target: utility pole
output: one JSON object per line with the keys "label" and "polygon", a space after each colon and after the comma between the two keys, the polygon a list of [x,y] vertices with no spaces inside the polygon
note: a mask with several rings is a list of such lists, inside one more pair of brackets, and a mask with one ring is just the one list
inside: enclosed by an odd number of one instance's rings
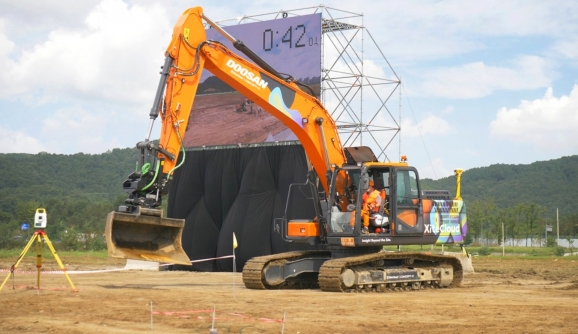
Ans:
{"label": "utility pole", "polygon": [[557,209],[557,246],[560,246],[559,239],[559,222],[558,207]]}
{"label": "utility pole", "polygon": [[502,222],[502,256],[506,256],[506,251],[504,244],[504,222]]}

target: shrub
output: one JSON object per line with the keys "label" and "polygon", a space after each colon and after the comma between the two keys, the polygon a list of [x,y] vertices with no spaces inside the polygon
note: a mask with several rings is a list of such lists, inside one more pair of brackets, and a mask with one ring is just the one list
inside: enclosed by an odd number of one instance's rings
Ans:
{"label": "shrub", "polygon": [[27,237],[18,235],[9,235],[11,236],[6,236],[0,237],[0,248],[3,249],[21,249],[23,250],[29,240]]}
{"label": "shrub", "polygon": [[492,249],[486,246],[482,246],[484,247],[480,247],[479,251],[478,249],[478,254],[484,256],[490,255],[492,253]]}
{"label": "shrub", "polygon": [[554,255],[559,256],[564,256],[565,252],[565,248],[559,246],[554,248]]}
{"label": "shrub", "polygon": [[62,250],[69,251],[76,251],[81,249],[81,246],[77,239],[77,235],[72,229],[67,232],[69,233],[64,233],[61,238],[61,240],[59,244],[59,248]]}
{"label": "shrub", "polygon": [[106,241],[104,237],[99,235],[98,235],[91,237],[88,241],[87,246],[87,250],[96,251],[98,251],[103,250],[107,248]]}
{"label": "shrub", "polygon": [[549,247],[555,247],[557,246],[557,242],[555,238],[551,237],[548,237],[546,240],[546,246]]}

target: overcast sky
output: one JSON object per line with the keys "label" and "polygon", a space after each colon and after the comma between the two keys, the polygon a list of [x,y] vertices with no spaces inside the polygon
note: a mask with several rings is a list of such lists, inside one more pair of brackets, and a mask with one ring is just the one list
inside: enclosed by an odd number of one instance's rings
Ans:
{"label": "overcast sky", "polygon": [[[348,1],[323,1],[324,6],[363,14],[363,23],[403,83],[401,102],[401,136],[394,139],[387,152],[391,160],[397,160],[399,153],[407,155],[410,163],[419,169],[423,177],[439,178],[451,175],[456,167],[467,169],[499,163],[524,164],[578,154],[578,3],[571,1]],[[101,153],[113,148],[131,147],[146,136],[149,120],[148,115],[158,80],[158,72],[176,20],[187,7],[201,5],[207,16],[215,20],[316,6],[309,1],[296,0],[279,4],[269,1],[192,1],[53,0],[39,1],[21,0],[0,0],[0,153]],[[367,48],[366,72],[379,73],[388,65]],[[388,106],[398,116],[400,99],[397,92]],[[385,112],[375,119],[375,124],[391,124]],[[378,134],[378,140],[389,141],[386,134]]]}

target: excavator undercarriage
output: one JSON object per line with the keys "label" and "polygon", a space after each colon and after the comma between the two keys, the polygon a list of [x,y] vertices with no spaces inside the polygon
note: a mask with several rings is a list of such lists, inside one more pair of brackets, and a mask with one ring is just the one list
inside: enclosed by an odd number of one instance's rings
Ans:
{"label": "excavator undercarriage", "polygon": [[415,252],[382,252],[337,258],[331,258],[331,251],[301,251],[258,257],[247,262],[243,270],[243,280],[247,288],[254,289],[296,289],[319,288],[323,291],[334,292],[372,292],[409,291],[432,288],[460,287],[463,277],[463,272],[461,263],[456,257]]}

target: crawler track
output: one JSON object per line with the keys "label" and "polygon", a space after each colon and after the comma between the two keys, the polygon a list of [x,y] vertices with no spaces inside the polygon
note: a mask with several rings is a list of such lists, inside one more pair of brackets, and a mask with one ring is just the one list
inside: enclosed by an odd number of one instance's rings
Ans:
{"label": "crawler track", "polygon": [[309,275],[303,278],[299,278],[289,279],[276,285],[271,285],[264,281],[262,273],[267,266],[283,266],[284,262],[309,257],[326,257],[330,256],[330,252],[324,251],[296,251],[294,252],[289,252],[258,257],[249,260],[244,266],[242,275],[245,286],[250,289],[305,289],[318,287],[317,275]]}
{"label": "crawler track", "polygon": [[[425,269],[423,268],[449,268],[453,269],[453,278],[448,287],[459,287],[463,279],[463,272],[461,262],[457,258],[450,256],[436,255],[414,252],[388,253],[375,253],[328,260],[321,266],[319,274],[313,273],[304,274],[282,281],[277,284],[270,284],[265,281],[263,273],[270,266],[284,266],[286,262],[298,260],[304,258],[329,257],[331,253],[327,251],[296,251],[253,258],[245,264],[242,275],[245,286],[250,289],[307,289],[320,287],[322,291],[335,292],[379,292],[407,290],[416,290],[416,285],[399,283],[389,283],[376,286],[368,285],[361,288],[359,286],[351,287],[344,286],[340,276],[344,270],[381,261],[395,261],[401,263],[407,263],[403,266]],[[417,284],[418,289],[440,287],[435,282],[425,282]],[[372,267],[390,269],[387,265],[383,267]]]}
{"label": "crawler track", "polygon": [[[414,252],[403,252],[401,253],[379,253],[336,259],[326,261],[320,269],[319,278],[319,285],[322,291],[337,292],[356,292],[360,290],[355,288],[349,288],[344,285],[341,280],[341,273],[347,268],[361,265],[380,260],[403,260],[412,264],[407,266],[424,267],[453,268],[453,279],[449,287],[459,287],[463,279],[463,272],[461,262],[456,258],[450,256],[438,255],[432,255]],[[371,287],[361,290],[364,292],[384,292],[390,290],[402,290],[400,289],[392,289],[376,287]]]}

